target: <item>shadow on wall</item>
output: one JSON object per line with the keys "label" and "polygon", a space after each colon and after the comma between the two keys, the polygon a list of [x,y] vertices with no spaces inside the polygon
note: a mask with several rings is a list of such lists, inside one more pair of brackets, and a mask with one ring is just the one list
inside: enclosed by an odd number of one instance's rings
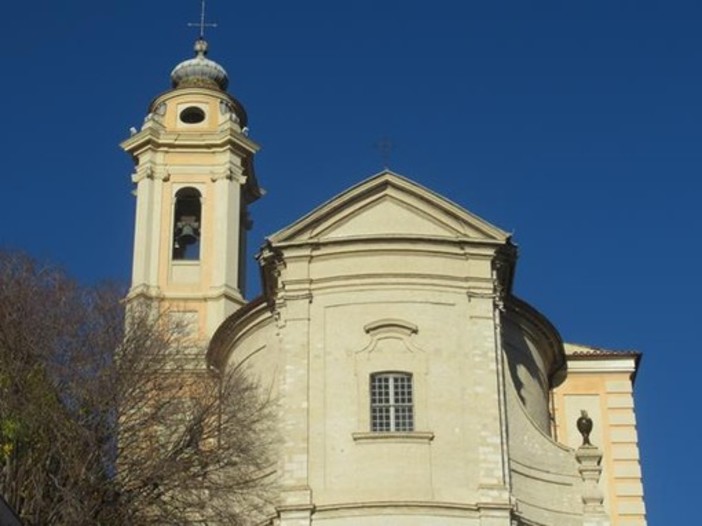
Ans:
{"label": "shadow on wall", "polygon": [[544,365],[535,344],[529,339],[524,330],[515,322],[506,317],[502,327],[502,345],[513,384],[518,395],[527,412],[544,433],[550,435],[549,387]]}

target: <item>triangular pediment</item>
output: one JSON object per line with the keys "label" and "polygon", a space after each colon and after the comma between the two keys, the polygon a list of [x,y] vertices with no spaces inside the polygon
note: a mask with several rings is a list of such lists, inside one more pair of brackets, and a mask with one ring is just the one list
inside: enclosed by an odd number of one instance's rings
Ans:
{"label": "triangular pediment", "polygon": [[439,239],[443,238],[504,242],[509,238],[509,234],[483,220],[448,200],[412,181],[390,171],[385,171],[364,181],[340,194],[288,227],[269,237],[269,242],[277,243],[386,237]]}

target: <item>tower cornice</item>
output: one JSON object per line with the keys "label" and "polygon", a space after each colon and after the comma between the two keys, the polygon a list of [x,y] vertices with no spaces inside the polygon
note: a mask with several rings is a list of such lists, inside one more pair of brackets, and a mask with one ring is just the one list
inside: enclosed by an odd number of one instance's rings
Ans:
{"label": "tower cornice", "polygon": [[133,155],[138,155],[148,149],[161,150],[168,150],[175,149],[186,152],[208,151],[213,152],[234,149],[239,152],[244,153],[255,154],[260,149],[259,145],[237,130],[230,126],[224,129],[213,132],[191,131],[168,132],[148,127],[128,138],[120,144],[121,148]]}

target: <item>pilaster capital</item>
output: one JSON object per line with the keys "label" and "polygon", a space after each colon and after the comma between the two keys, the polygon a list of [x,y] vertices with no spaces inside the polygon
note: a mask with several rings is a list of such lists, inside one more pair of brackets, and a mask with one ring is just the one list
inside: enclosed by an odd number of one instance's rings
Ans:
{"label": "pilaster capital", "polygon": [[153,180],[168,181],[170,178],[170,174],[165,168],[155,168],[151,165],[147,164],[142,167],[140,167],[131,175],[132,182],[136,184],[145,179]]}
{"label": "pilaster capital", "polygon": [[223,180],[234,181],[241,185],[245,184],[247,178],[243,174],[243,168],[233,163],[231,163],[221,171],[214,172],[211,176],[211,180],[215,182]]}
{"label": "pilaster capital", "polygon": [[154,179],[153,173],[153,169],[148,166],[142,168],[138,168],[137,171],[132,174],[131,178],[132,182],[136,184],[145,179]]}

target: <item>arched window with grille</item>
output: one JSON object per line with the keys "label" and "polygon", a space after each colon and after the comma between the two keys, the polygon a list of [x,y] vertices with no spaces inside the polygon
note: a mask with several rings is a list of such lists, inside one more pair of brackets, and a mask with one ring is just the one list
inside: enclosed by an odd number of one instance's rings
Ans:
{"label": "arched window with grille", "polygon": [[403,372],[380,372],[371,374],[370,379],[370,399],[371,405],[370,410],[371,432],[410,432],[414,430],[413,390],[412,381],[412,374]]}
{"label": "arched window with grille", "polygon": [[199,191],[191,187],[186,187],[177,191],[175,195],[173,244],[172,255],[173,260],[199,260],[200,256],[201,218],[201,195]]}

